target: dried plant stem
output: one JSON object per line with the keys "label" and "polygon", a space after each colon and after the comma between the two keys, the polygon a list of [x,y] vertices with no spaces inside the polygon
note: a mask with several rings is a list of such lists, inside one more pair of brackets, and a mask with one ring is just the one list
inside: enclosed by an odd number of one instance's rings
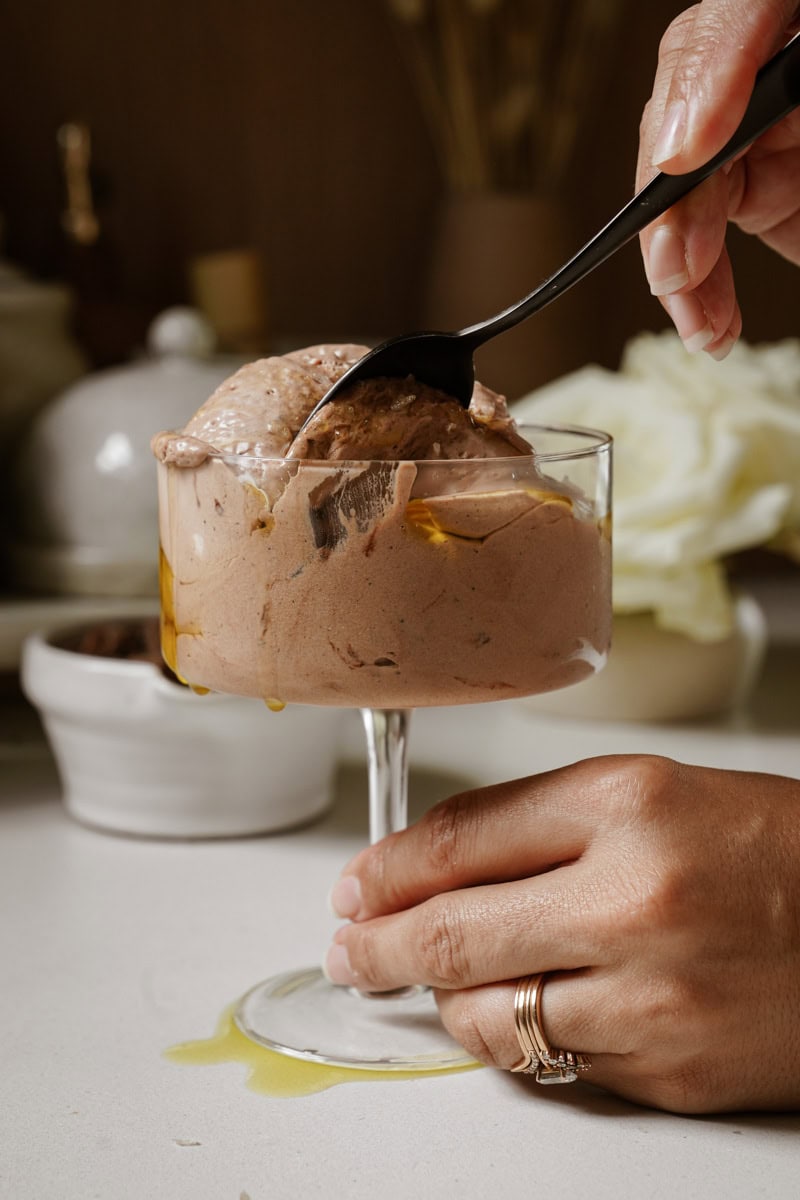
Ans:
{"label": "dried plant stem", "polygon": [[388,0],[406,49],[419,99],[448,184],[459,190],[559,188],[569,167],[581,121],[602,78],[606,50],[630,0],[485,0],[480,4],[473,0]]}
{"label": "dried plant stem", "polygon": [[462,179],[462,186],[478,188],[489,186],[489,175],[481,134],[480,109],[473,88],[473,78],[470,70],[471,50],[469,43],[470,27],[462,22],[459,0],[441,0],[440,9],[442,61],[445,84],[450,100],[449,108],[451,117],[453,137]]}
{"label": "dried plant stem", "polygon": [[[586,70],[594,54],[601,53],[608,44],[607,35],[614,20],[614,14],[607,0],[584,0],[584,4],[573,7],[570,34],[571,53],[562,55],[563,66],[558,83],[550,137],[548,141],[548,171],[556,178],[562,178],[576,140],[580,119],[586,99]],[[590,82],[602,77],[595,64]]]}

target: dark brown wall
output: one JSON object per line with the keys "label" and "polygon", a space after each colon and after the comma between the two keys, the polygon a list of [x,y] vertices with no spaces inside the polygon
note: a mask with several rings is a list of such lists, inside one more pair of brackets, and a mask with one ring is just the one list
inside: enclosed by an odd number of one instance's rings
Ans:
{"label": "dark brown wall", "polygon": [[[186,298],[186,262],[196,253],[245,245],[259,248],[268,274],[272,330],[287,337],[378,337],[413,327],[420,321],[420,285],[442,188],[427,135],[381,0],[232,0],[228,3],[141,0],[134,5],[104,0],[12,0],[6,6],[0,43],[0,210],[6,215],[8,254],[40,274],[51,270],[60,194],[54,131],[66,119],[84,119],[93,130],[96,162],[111,186],[104,224],[118,255],[126,297],[152,310]],[[638,119],[652,76],[660,32],[683,4],[655,0],[632,5],[629,27],[616,46],[607,89],[587,113],[569,187],[561,199],[582,242],[629,196],[634,165]],[[573,331],[572,366],[593,358],[613,365],[628,335],[665,324],[660,307],[648,295],[634,245],[583,285],[590,315]],[[747,336],[756,341],[798,332],[797,273],[758,248],[737,245]]]}

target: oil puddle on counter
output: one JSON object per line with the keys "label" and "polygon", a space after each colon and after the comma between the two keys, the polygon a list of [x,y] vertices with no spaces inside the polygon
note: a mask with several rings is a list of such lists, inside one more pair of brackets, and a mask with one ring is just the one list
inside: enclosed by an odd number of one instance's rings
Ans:
{"label": "oil puddle on counter", "polygon": [[444,1076],[479,1069],[479,1063],[429,1070],[404,1071],[345,1068],[301,1060],[273,1051],[250,1040],[238,1029],[233,1016],[235,1005],[231,1005],[223,1012],[213,1037],[177,1044],[163,1052],[168,1060],[181,1065],[200,1066],[232,1062],[243,1063],[248,1069],[246,1084],[251,1090],[266,1096],[287,1098],[304,1096],[325,1090],[338,1084],[396,1081]]}
{"label": "oil puddle on counter", "polygon": [[[293,1058],[271,1050],[251,1040],[240,1031],[233,1018],[238,1000],[224,1009],[213,1036],[172,1046],[163,1053],[170,1062],[187,1066],[203,1066],[225,1063],[242,1063],[247,1069],[247,1086],[255,1092],[272,1097],[300,1097],[323,1091],[338,1084],[396,1081],[444,1076],[477,1069],[481,1064],[468,1064],[431,1070],[389,1071],[337,1067]],[[347,763],[340,767],[337,778],[335,803],[331,815],[322,827],[331,835],[348,837],[363,833],[364,814],[368,808],[367,768]],[[476,780],[470,776],[415,766],[413,770],[409,814],[413,821],[440,799],[476,785]]]}

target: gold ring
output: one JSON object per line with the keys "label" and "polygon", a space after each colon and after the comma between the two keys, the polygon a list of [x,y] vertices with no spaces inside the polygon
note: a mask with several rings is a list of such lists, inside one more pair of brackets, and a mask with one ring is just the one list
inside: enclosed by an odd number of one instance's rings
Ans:
{"label": "gold ring", "polygon": [[511,1068],[512,1072],[533,1074],[538,1083],[546,1084],[575,1082],[580,1072],[588,1070],[592,1064],[589,1055],[562,1050],[557,1050],[550,1046],[542,1030],[541,1013],[541,999],[545,974],[537,974],[521,978],[517,983],[514,1002],[515,1025],[520,1048],[524,1056],[520,1063]]}

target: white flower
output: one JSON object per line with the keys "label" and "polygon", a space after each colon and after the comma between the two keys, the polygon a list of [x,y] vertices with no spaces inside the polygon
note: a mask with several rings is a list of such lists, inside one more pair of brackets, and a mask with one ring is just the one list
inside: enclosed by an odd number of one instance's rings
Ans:
{"label": "white flower", "polygon": [[589,366],[528,396],[513,407],[517,418],[588,425],[606,430],[614,436],[614,607],[617,612],[652,610],[659,624],[702,640],[716,640],[732,631],[731,597],[720,559],[734,551],[770,542],[781,534],[800,529],[800,341],[788,341],[765,347],[737,346],[722,364],[703,355],[689,356],[675,334],[643,334],[627,346],[619,373]]}

